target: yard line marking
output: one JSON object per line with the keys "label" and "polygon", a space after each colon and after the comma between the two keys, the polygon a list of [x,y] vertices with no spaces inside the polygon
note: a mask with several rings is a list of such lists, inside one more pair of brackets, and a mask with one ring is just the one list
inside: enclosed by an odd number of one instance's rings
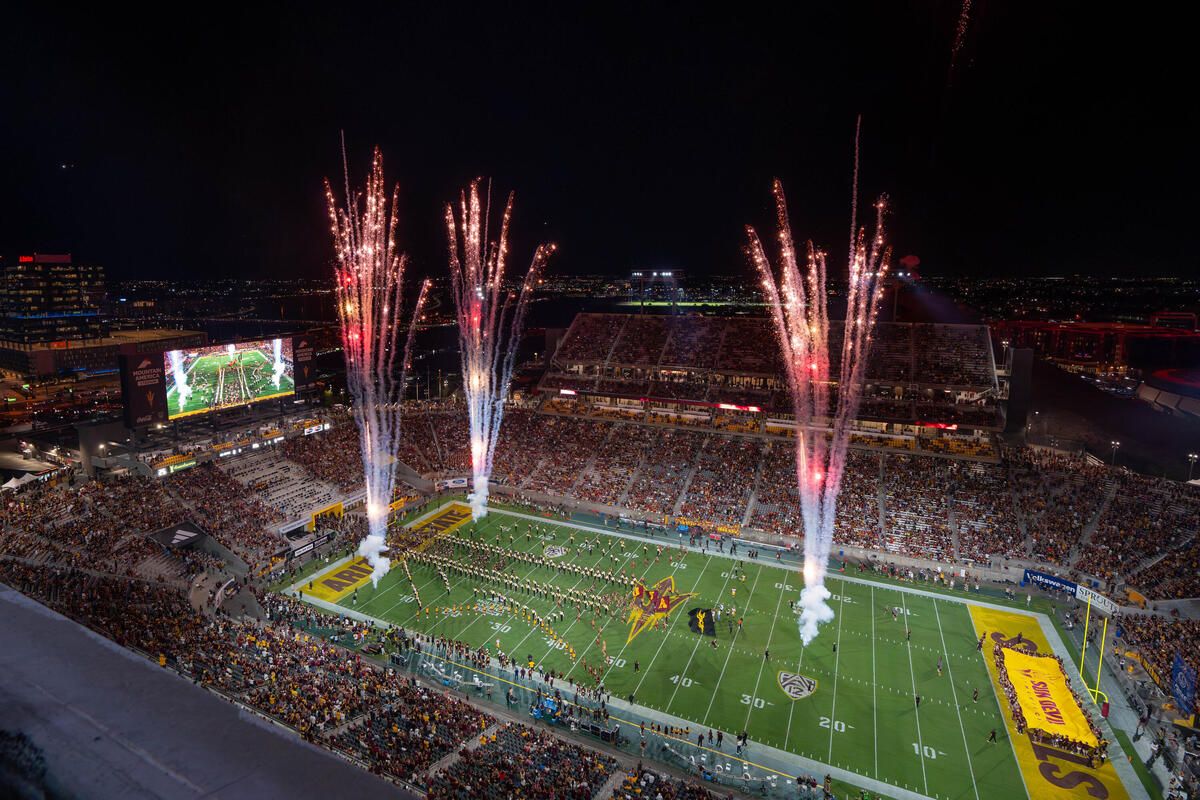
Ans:
{"label": "yard line marking", "polygon": [[[450,638],[462,641],[462,635],[485,615],[480,614],[465,627],[458,631],[456,635]],[[541,565],[533,565],[529,571],[525,573],[521,579],[523,581],[528,579]],[[474,579],[470,576],[465,575],[452,587],[452,591],[464,582]],[[506,625],[517,619],[519,615],[517,614],[512,614],[511,616],[503,621],[500,625]],[[572,565],[577,560],[582,553],[578,553],[571,561]],[[521,552],[532,553],[532,550],[521,550]],[[490,586],[491,584],[487,582],[481,582],[486,586]],[[434,623],[435,628],[440,620],[435,620]],[[496,593],[502,594],[504,593],[496,589]],[[521,643],[523,643],[525,639],[523,638],[517,646]],[[528,639],[528,635],[524,637]],[[429,631],[432,632],[433,628]],[[514,545],[516,542],[514,539]],[[519,549],[518,547],[513,549]],[[601,558],[603,558],[602,554]]]}
{"label": "yard line marking", "polygon": [[[781,589],[777,602],[765,649],[768,651],[773,637],[774,628],[778,618],[779,609],[784,593]],[[752,696],[756,698],[758,689],[760,685],[762,673],[766,664],[765,656],[762,660]],[[746,719],[743,725],[743,730],[747,729],[754,706],[752,702],[748,709]]]}
{"label": "yard line marking", "polygon": [[[524,643],[532,634],[540,629],[530,622],[530,631],[515,645],[510,650],[510,654],[516,654],[520,645]],[[593,568],[609,555],[611,548],[602,552],[599,558],[589,566]],[[528,580],[529,576],[538,568],[548,568],[541,565],[535,565],[524,577],[522,580]],[[502,626],[510,623],[518,618],[519,614],[514,614],[502,623]],[[459,637],[478,620],[478,616],[471,624],[459,631]],[[582,553],[580,552],[570,561],[573,565]],[[576,586],[583,581],[584,577],[581,577]],[[530,597],[531,602],[536,598]],[[529,605],[528,601],[522,605]]]}
{"label": "yard line marking", "polygon": [[[421,588],[424,588],[438,579],[437,569],[429,565],[417,562],[416,565],[418,569],[425,569],[434,573],[435,577],[424,583]],[[419,608],[412,612],[402,621],[398,623],[402,628],[410,623],[423,609]],[[464,575],[451,584],[451,593],[465,582],[470,579],[469,576]],[[477,531],[482,534],[491,521],[490,516],[488,521],[481,524]],[[401,603],[397,602],[387,609],[380,615],[386,618],[386,614]],[[402,579],[396,583],[401,586],[408,582]],[[384,592],[380,593],[382,595],[391,589]],[[439,598],[443,595],[436,595]]]}
{"label": "yard line marking", "polygon": [[[609,617],[599,629],[595,638],[591,639],[585,648],[579,652],[576,660],[567,671],[561,676],[561,680],[567,680],[577,666],[584,662],[584,657],[595,645],[597,641],[618,617]],[[625,647],[613,658],[613,662],[607,666],[604,673],[601,677],[599,683],[603,683],[616,661],[623,653]],[[620,541],[620,537],[610,534],[603,534],[614,541],[613,547]],[[643,574],[643,578],[648,572],[653,564],[649,564]],[[664,553],[668,552],[668,548],[664,548]],[[580,528],[585,531],[590,529]]]}
{"label": "yard line marking", "polygon": [[[838,678],[840,663],[840,646],[835,650],[835,666],[833,680],[833,695],[830,718],[830,731],[828,757],[827,761],[832,761],[834,734],[836,727],[836,706]],[[836,645],[840,645],[840,639],[844,614],[845,589],[843,584],[840,595],[838,619],[838,631]]]}
{"label": "yard line marking", "polygon": [[[924,792],[928,795],[928,785],[925,761],[923,740],[920,727],[919,714],[919,705],[914,705],[914,712],[916,723],[918,739],[918,744],[921,750],[921,762],[924,785]],[[912,684],[913,698],[914,704],[917,693],[915,683],[915,671],[913,666],[911,649],[906,641],[905,646],[910,664],[910,673]],[[904,593],[901,593],[902,603],[906,631],[909,631],[908,614]]]}
{"label": "yard line marking", "polygon": [[[949,658],[947,655],[946,664],[947,672],[951,685],[954,702],[958,716],[965,750],[967,755],[968,767],[971,777],[971,783],[974,790],[976,800],[980,800],[974,772],[970,751],[965,732],[965,728],[958,702]],[[936,599],[933,602],[943,648],[946,651],[946,646]]]}
{"label": "yard line marking", "polygon": [[[570,625],[559,635],[565,641],[567,635],[570,631],[581,619],[578,615],[576,620],[572,621]],[[646,557],[647,565],[640,577],[640,581],[644,582],[645,577],[654,565],[655,564]],[[557,648],[551,647],[538,663],[540,663],[550,656]],[[618,569],[618,574],[625,569],[629,562],[628,560]],[[582,576],[579,581],[572,588],[572,590],[578,587],[578,586],[583,580]],[[517,645],[518,649],[524,641],[524,639]],[[607,675],[607,670],[606,672],[605,678]]]}
{"label": "yard line marking", "polygon": [[[707,724],[708,717],[711,711],[712,706],[718,693],[721,682],[727,669],[728,663],[732,655],[735,642],[743,629],[739,626],[735,633],[733,638],[730,643],[729,651],[721,671],[710,695],[710,702],[703,719],[701,725]],[[753,595],[755,589],[764,568],[760,566],[754,582],[746,601],[747,608],[749,608]]]}
{"label": "yard line marking", "polygon": [[[651,670],[658,656],[669,637],[670,632],[669,628],[665,633],[659,646],[651,660],[643,672],[642,677],[638,682],[632,694],[636,697],[646,676]],[[693,593],[697,589],[707,568],[712,562],[712,558],[706,558],[704,565],[695,582],[691,590]]]}
{"label": "yard line marking", "polygon": [[[434,573],[434,577],[421,584],[417,591],[419,591],[428,587],[440,578],[435,568],[431,566],[417,562],[415,562],[418,569],[424,568]],[[396,583],[375,595],[368,603],[373,602],[377,600],[388,592],[398,587],[402,587],[409,583],[406,579],[402,578],[396,581]],[[448,595],[458,588],[462,583],[468,579],[465,575],[453,583],[449,592],[442,593]],[[384,611],[379,615],[385,618],[396,606],[400,605],[405,601],[398,601]],[[416,612],[412,612],[401,624],[402,627],[414,618]],[[399,567],[398,561],[401,559],[397,558],[397,567],[393,567],[394,570]],[[436,595],[439,598],[443,595]],[[389,570],[389,576],[392,570]]]}
{"label": "yard line marking", "polygon": [[876,686],[876,662],[875,639],[875,616],[876,612],[874,587],[871,586],[871,643],[872,665],[872,699],[873,721],[874,755],[874,776],[878,780],[878,732]]}
{"label": "yard line marking", "polygon": [[[682,684],[682,677],[686,675],[687,670],[692,662],[695,653],[702,642],[698,639],[694,646],[684,669],[680,672],[681,680],[676,684],[675,688],[667,702],[663,707],[664,712],[670,707]],[[725,574],[727,576],[717,596],[718,601],[724,597],[724,592],[734,572],[734,568],[730,568]],[[715,693],[718,688],[714,686],[712,690]],[[733,647],[733,641],[732,639],[729,646]]]}
{"label": "yard line marking", "polygon": [[[787,750],[794,710],[797,704],[794,700],[790,706],[788,718],[788,724],[786,730],[782,749]],[[802,649],[800,658],[798,662],[797,672],[799,673],[802,669],[803,661],[806,649],[802,644]]]}

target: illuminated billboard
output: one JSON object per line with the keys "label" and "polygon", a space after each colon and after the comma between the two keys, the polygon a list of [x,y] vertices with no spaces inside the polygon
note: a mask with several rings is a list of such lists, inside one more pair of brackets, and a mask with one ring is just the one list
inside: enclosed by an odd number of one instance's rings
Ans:
{"label": "illuminated billboard", "polygon": [[293,356],[293,340],[289,337],[212,346],[187,350],[164,351],[162,358],[165,377],[168,418],[173,420],[221,409],[293,395],[296,389]]}

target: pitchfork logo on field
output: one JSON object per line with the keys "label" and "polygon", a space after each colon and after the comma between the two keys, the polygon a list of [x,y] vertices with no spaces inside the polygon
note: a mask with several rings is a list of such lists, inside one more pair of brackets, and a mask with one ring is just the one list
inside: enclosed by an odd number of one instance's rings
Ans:
{"label": "pitchfork logo on field", "polygon": [[633,587],[633,604],[627,621],[631,624],[626,646],[645,630],[666,620],[670,613],[685,601],[695,596],[695,593],[680,593],[676,591],[674,578],[671,576],[661,579],[650,587],[645,586],[640,580]]}
{"label": "pitchfork logo on field", "polygon": [[778,678],[780,689],[793,700],[798,700],[809,696],[814,693],[817,686],[817,681],[802,675],[783,671],[779,671]]}

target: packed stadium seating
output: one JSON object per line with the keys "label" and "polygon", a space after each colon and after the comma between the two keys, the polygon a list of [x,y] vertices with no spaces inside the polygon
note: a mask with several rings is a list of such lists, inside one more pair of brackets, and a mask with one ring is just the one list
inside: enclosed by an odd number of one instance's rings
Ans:
{"label": "packed stadium seating", "polygon": [[313,477],[332,485],[344,492],[352,491],[362,485],[363,475],[361,459],[345,456],[358,454],[360,447],[357,430],[353,425],[341,424],[319,435],[288,439],[281,446],[285,456],[290,460],[301,464]]}
{"label": "packed stadium seating", "polygon": [[[696,315],[654,316],[586,313],[578,315],[555,353],[552,366],[539,383],[539,391],[551,395],[565,388],[611,396],[660,398],[756,406],[786,413],[790,407],[777,344],[768,317],[712,317]],[[982,394],[997,384],[986,326],[879,323],[874,339],[876,343],[867,365],[865,379],[891,398],[886,402],[882,393],[868,399],[863,415],[867,418],[910,421],[917,419],[963,425],[998,427],[997,407]],[[832,327],[830,349],[835,374],[840,357],[841,328]],[[972,403],[960,402],[954,394],[942,394],[951,387],[966,391]]]}
{"label": "packed stadium seating", "polygon": [[1067,565],[1073,549],[1107,502],[1107,494],[1115,477],[1109,475],[1101,468],[1090,466],[1081,458],[1040,451],[1012,449],[1005,453],[1017,506],[1024,518],[1030,541],[1030,552],[1036,559],[1063,566]]}
{"label": "packed stadium seating", "polygon": [[946,489],[951,479],[951,462],[940,459],[901,455],[890,460],[884,471],[885,519],[884,546],[889,552],[916,555],[948,563],[953,557],[953,548],[948,516],[949,506]]}
{"label": "packed stadium seating", "polygon": [[[426,782],[431,797],[482,797],[591,798],[619,768],[615,759],[519,723],[507,723],[498,728],[496,719],[464,702],[309,635],[292,624],[310,628],[315,618],[295,601],[275,595],[271,603],[284,606],[273,621],[211,617],[193,609],[178,589],[140,580],[99,575],[60,567],[36,566],[0,559],[0,581],[44,602],[62,614],[292,729],[314,743],[346,754],[375,773],[421,786],[427,770],[445,756],[457,753],[457,759]],[[401,648],[430,646],[394,631],[386,636]],[[345,633],[354,638],[378,634],[358,625]],[[475,742],[488,730],[493,732],[478,748]]]}
{"label": "packed stadium seating", "polygon": [[[1160,685],[1169,686],[1175,654],[1179,653],[1187,665],[1200,672],[1200,620],[1175,619],[1154,615],[1122,614],[1114,618],[1121,631],[1121,638],[1118,642],[1118,648],[1135,652]],[[1200,699],[1195,707],[1192,713],[1200,713]]]}
{"label": "packed stadium seating", "polygon": [[719,525],[741,525],[747,509],[761,455],[762,441],[757,439],[711,435],[705,441],[699,453],[695,471],[680,505],[680,517],[709,520]]}
{"label": "packed stadium seating", "polygon": [[246,493],[244,486],[213,464],[209,463],[177,474],[168,480],[168,485],[193,512],[190,516],[208,533],[240,556],[252,567],[263,563],[284,544],[282,538],[268,532],[267,525],[283,519],[284,508],[277,506],[273,507],[262,500]]}
{"label": "packed stadium seating", "polygon": [[522,725],[504,724],[476,749],[463,749],[456,763],[431,778],[429,785],[429,797],[434,800],[461,800],[465,798],[485,798],[489,800],[502,800],[513,797],[580,800],[590,800],[618,767],[616,760]]}
{"label": "packed stadium seating", "polygon": [[[291,521],[303,516],[312,509],[329,506],[339,495],[338,490],[315,476],[315,470],[282,458],[272,451],[263,451],[223,465],[225,473],[248,491],[256,495],[262,504],[276,511],[276,519]],[[306,458],[330,460],[330,453],[319,454],[304,448]],[[301,448],[292,445],[291,452],[299,452]]]}

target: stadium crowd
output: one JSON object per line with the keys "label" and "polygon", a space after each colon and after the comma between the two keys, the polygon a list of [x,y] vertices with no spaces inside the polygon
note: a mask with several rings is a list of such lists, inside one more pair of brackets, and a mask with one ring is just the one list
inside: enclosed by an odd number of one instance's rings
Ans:
{"label": "stadium crowd", "polygon": [[506,723],[490,734],[480,736],[481,742],[477,748],[463,747],[457,760],[447,769],[440,771],[429,780],[428,789],[431,800],[474,800],[478,798],[497,800],[518,797],[534,800],[590,800],[619,766],[615,759],[561,740],[549,734],[521,725]]}
{"label": "stadium crowd", "polygon": [[[1161,686],[1169,686],[1175,657],[1177,652],[1187,665],[1200,672],[1200,620],[1170,618],[1157,615],[1135,614],[1119,614],[1114,617],[1118,632],[1113,655],[1119,659],[1126,655],[1135,655],[1155,682]],[[1200,713],[1199,701],[1193,712]],[[1180,709],[1185,716],[1188,710]]]}
{"label": "stadium crowd", "polygon": [[[591,798],[619,768],[616,759],[516,722],[503,723],[458,698],[376,664],[297,627],[319,630],[316,613],[287,598],[272,595],[273,620],[235,619],[219,611],[213,616],[193,608],[179,589],[129,577],[99,575],[58,564],[32,565],[0,558],[0,580],[66,616],[251,709],[298,731],[304,738],[343,753],[375,773],[417,786],[426,785],[431,798]],[[429,636],[409,636],[398,630],[383,634],[347,620],[356,638],[372,635],[397,643],[402,649],[432,647]],[[709,795],[688,790],[682,782],[662,780],[677,793],[663,797],[703,798]],[[435,763],[457,751],[457,760],[433,775],[422,777]],[[322,618],[321,626],[338,624],[331,618]]]}

